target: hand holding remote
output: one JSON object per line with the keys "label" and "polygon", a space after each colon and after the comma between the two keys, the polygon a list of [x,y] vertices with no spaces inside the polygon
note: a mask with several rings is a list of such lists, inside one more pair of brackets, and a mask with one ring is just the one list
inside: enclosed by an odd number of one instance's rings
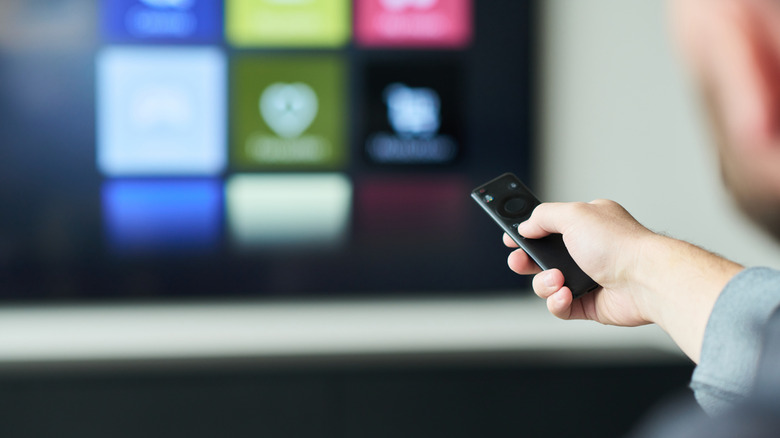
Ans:
{"label": "hand holding remote", "polygon": [[[522,251],[515,251],[507,258],[510,268],[521,275],[535,274],[533,286],[537,295],[548,300],[548,309],[555,315],[564,319],[588,319],[611,325],[632,326],[645,324],[652,321],[639,309],[645,307],[636,302],[643,295],[633,289],[640,287],[631,274],[637,272],[638,256],[646,240],[657,236],[637,222],[623,207],[611,201],[598,200],[591,203],[545,203],[536,208],[529,219],[520,224],[517,231],[527,239],[537,239],[554,233],[561,234],[572,257],[603,289],[573,301],[571,291],[564,284],[564,276],[558,268],[543,271]],[[510,239],[504,238],[505,243],[512,247],[518,246]]]}
{"label": "hand holding remote", "polygon": [[[562,319],[587,319],[610,325],[631,326],[655,323],[665,330],[680,347],[694,362],[698,362],[705,328],[715,302],[728,281],[742,269],[740,265],[718,256],[689,243],[654,233],[640,224],[621,206],[613,201],[599,200],[588,203],[552,203],[539,205],[528,220],[519,225],[518,232],[527,239],[539,238],[553,233],[561,233],[571,256],[602,288],[573,301],[571,291],[564,284],[563,274],[557,268],[543,271],[521,250],[513,251],[508,260],[510,268],[519,274],[535,274],[533,285],[535,293],[545,299],[551,313]],[[506,236],[504,240],[510,247],[517,245]]]}
{"label": "hand holding remote", "polygon": [[522,182],[514,174],[506,173],[484,184],[472,191],[472,197],[485,211],[507,234],[518,246],[522,248],[537,265],[543,269],[558,269],[564,274],[565,284],[575,298],[585,294],[598,288],[598,284],[583,271],[569,253],[560,234],[550,233],[531,239],[526,239],[518,233],[518,226],[529,217],[540,202]]}

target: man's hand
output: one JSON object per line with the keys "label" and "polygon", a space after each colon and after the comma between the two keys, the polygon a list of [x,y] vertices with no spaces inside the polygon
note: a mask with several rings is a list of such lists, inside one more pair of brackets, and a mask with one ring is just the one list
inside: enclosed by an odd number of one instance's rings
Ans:
{"label": "man's hand", "polygon": [[[535,209],[530,219],[519,226],[518,231],[526,238],[540,238],[552,233],[562,234],[566,245],[572,256],[581,268],[603,288],[572,302],[571,290],[563,286],[564,280],[563,274],[557,268],[542,273],[523,250],[514,251],[509,257],[508,262],[511,269],[520,274],[538,273],[533,280],[534,291],[547,301],[550,312],[563,319],[588,319],[607,324],[626,326],[635,326],[653,322],[639,310],[643,307],[635,302],[638,296],[630,291],[632,281],[630,274],[635,271],[636,255],[640,253],[644,240],[655,235],[642,226],[624,209],[615,202],[598,200],[591,203],[543,204]],[[505,236],[505,243],[516,247],[509,237]]]}
{"label": "man's hand", "polygon": [[[610,325],[629,326],[656,323],[666,330],[693,360],[697,360],[706,323],[717,296],[731,277],[741,270],[740,266],[687,243],[656,234],[641,225],[620,205],[611,201],[599,200],[589,203],[546,203],[537,207],[530,218],[517,229],[526,238],[540,238],[553,233],[561,233],[568,250],[581,269],[603,287],[576,300],[572,299],[571,291],[565,286],[563,274],[557,268],[542,272],[522,250],[513,251],[508,258],[510,268],[521,275],[534,274],[533,287],[536,294],[545,299],[551,313],[562,319],[587,319]],[[510,247],[517,247],[506,234],[503,241]]]}

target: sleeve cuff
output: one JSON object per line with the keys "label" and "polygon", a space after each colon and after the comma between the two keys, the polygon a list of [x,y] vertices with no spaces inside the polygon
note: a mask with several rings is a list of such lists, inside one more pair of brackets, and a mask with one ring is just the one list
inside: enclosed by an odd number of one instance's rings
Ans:
{"label": "sleeve cuff", "polygon": [[768,319],[780,302],[780,271],[764,268],[748,268],[736,275],[723,290],[716,302],[708,322],[704,336],[700,361],[693,374],[691,386],[699,403],[708,414],[714,415],[724,411],[747,396],[753,387],[761,349],[764,327]]}

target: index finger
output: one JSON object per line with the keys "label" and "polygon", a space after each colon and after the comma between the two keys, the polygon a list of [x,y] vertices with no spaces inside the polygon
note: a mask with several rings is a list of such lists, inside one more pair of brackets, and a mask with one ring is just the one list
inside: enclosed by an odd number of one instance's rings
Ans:
{"label": "index finger", "polygon": [[508,247],[513,248],[517,248],[518,244],[506,233],[504,233],[503,238],[503,243]]}

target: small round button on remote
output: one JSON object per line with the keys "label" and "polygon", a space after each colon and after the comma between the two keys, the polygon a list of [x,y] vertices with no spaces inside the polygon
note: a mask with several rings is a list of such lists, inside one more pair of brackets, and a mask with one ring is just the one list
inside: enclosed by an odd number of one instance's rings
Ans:
{"label": "small round button on remote", "polygon": [[512,215],[519,214],[525,211],[528,204],[524,198],[519,197],[515,197],[508,200],[504,203],[503,208],[506,212]]}

